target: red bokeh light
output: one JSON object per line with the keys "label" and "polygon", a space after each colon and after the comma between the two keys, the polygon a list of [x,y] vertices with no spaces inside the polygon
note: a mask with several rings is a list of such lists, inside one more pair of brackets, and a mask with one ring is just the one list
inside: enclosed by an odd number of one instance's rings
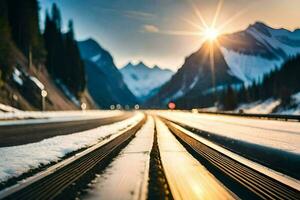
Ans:
{"label": "red bokeh light", "polygon": [[175,103],[171,102],[168,104],[169,109],[175,109],[176,105]]}

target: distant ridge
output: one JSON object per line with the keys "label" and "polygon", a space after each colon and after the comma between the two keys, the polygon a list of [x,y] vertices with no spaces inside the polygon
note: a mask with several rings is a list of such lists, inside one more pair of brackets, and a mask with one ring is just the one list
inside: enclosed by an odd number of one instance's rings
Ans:
{"label": "distant ridge", "polygon": [[133,94],[141,101],[143,102],[144,101],[155,94],[155,93],[159,88],[159,87],[169,80],[173,74],[172,70],[166,69],[162,69],[158,66],[156,65],[152,68],[149,67],[142,62],[140,62],[135,65],[130,62],[120,70],[124,78],[124,80]]}
{"label": "distant ridge", "polygon": [[88,89],[91,95],[95,101],[100,107],[105,108],[110,108],[111,105],[119,104],[123,106],[127,105],[133,107],[138,101],[128,88],[123,79],[122,75],[115,65],[112,57],[110,53],[104,49],[93,39],[89,38],[89,39],[82,41],[78,42],[81,55],[84,60],[85,64],[85,68],[87,76],[87,83]]}

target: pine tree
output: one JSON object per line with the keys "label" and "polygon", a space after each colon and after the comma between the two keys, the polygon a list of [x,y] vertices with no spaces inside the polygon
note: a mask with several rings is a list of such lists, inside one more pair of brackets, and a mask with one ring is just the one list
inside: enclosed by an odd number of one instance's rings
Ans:
{"label": "pine tree", "polygon": [[53,4],[51,12],[51,18],[47,10],[46,13],[45,28],[44,35],[45,45],[48,53],[47,56],[47,60],[46,64],[49,72],[55,78],[60,79],[63,77],[62,72],[64,65],[65,67],[64,58],[64,46],[63,35],[61,31],[61,17],[60,12],[56,4]]}
{"label": "pine tree", "polygon": [[13,44],[11,41],[11,36],[7,13],[7,6],[6,1],[0,1],[0,75],[0,79],[5,80],[9,78],[11,74],[13,65],[15,63],[15,59],[13,53]]}
{"label": "pine tree", "polygon": [[31,50],[33,57],[36,62],[43,62],[45,58],[46,53],[44,47],[40,29],[39,28],[39,19],[38,12],[39,8],[37,0],[25,0],[21,1],[17,0],[7,0],[8,10],[8,16],[10,27],[11,25],[12,37],[18,48],[23,52],[26,58]]}
{"label": "pine tree", "polygon": [[46,12],[45,31],[44,33],[45,45],[48,53],[47,58],[47,67],[49,71],[53,78],[60,80],[62,84],[66,85],[69,90],[78,97],[79,97],[85,88],[85,74],[83,61],[81,59],[78,47],[75,39],[74,32],[73,23],[71,20],[69,23],[69,29],[65,35],[61,31],[62,21],[60,12],[56,4],[53,4],[51,12],[51,17],[48,12]]}
{"label": "pine tree", "polygon": [[235,92],[230,85],[229,85],[226,90],[223,91],[223,95],[221,96],[223,96],[221,104],[223,105],[223,109],[226,110],[234,110],[237,106],[237,97],[235,93]]}
{"label": "pine tree", "polygon": [[249,101],[249,97],[248,92],[244,84],[243,84],[237,93],[237,102],[247,102]]}
{"label": "pine tree", "polygon": [[45,28],[44,35],[45,47],[47,51],[46,64],[48,71],[51,75],[54,75],[54,69],[55,63],[54,59],[55,53],[55,49],[54,36],[55,28],[54,24],[50,18],[48,11],[46,11]]}
{"label": "pine tree", "polygon": [[[299,76],[300,72],[300,55],[294,56],[296,57],[291,58],[284,63],[281,68],[276,68],[269,73],[264,76],[262,82],[256,82],[254,81],[252,85],[247,89],[250,97],[250,101],[264,100],[270,98],[281,99],[282,105],[291,105],[291,95],[295,93],[300,91],[300,80]],[[238,103],[244,102],[244,100],[241,96],[243,97],[244,89],[243,87],[239,90],[238,95]]]}
{"label": "pine tree", "polygon": [[76,40],[75,41],[74,35],[73,22],[69,20],[69,29],[65,36],[65,49],[66,59],[65,64],[66,62],[66,67],[64,70],[64,76],[67,77],[66,83],[73,92],[75,94],[78,96],[84,91],[85,85],[85,80],[84,65],[82,60],[81,59],[79,51]]}

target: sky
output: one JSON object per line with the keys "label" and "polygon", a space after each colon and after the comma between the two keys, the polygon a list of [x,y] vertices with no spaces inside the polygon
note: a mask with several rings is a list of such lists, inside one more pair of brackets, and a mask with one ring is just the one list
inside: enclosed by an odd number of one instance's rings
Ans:
{"label": "sky", "polygon": [[[220,11],[215,24],[216,29],[225,23],[228,24],[219,32],[224,33],[229,33],[245,29],[246,28],[257,21],[261,21],[275,28],[284,28],[293,30],[300,27],[300,0],[225,0],[221,1],[217,0],[40,0],[40,17],[43,22],[45,15],[45,10],[51,8],[52,3],[56,3],[60,7],[65,28],[69,19],[74,20],[75,35],[78,40],[83,40],[89,38],[95,39],[101,46],[109,51],[112,55],[116,64],[119,68],[130,62],[136,63],[142,61],[150,66],[158,65],[163,68],[168,68],[174,70],[178,69],[183,63],[185,58],[198,49],[199,49],[205,37],[192,33],[199,32],[198,24],[202,26],[200,15],[208,25],[213,23],[216,10]],[[230,23],[226,23],[230,19]]]}

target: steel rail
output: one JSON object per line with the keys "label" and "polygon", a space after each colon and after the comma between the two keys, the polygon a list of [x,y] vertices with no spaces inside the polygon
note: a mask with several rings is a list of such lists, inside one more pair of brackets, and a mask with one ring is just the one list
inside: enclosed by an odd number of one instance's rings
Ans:
{"label": "steel rail", "polygon": [[202,143],[195,138],[187,134],[184,128],[177,128],[181,127],[165,119],[163,119],[166,124],[173,134],[183,143],[190,148],[191,151],[201,157],[208,161],[209,165],[213,166],[215,168],[220,172],[229,177],[234,181],[249,191],[255,194],[258,198],[265,199],[300,199],[300,191],[274,179],[239,162],[206,145]]}
{"label": "steel rail", "polygon": [[53,166],[45,172],[22,184],[9,188],[3,192],[0,192],[0,199],[46,199],[63,198],[62,194],[75,184],[79,182],[85,175],[92,171],[95,167],[105,163],[112,159],[113,155],[132,139],[138,130],[142,127],[146,120],[146,115],[142,120],[128,128],[95,145],[72,157]]}

